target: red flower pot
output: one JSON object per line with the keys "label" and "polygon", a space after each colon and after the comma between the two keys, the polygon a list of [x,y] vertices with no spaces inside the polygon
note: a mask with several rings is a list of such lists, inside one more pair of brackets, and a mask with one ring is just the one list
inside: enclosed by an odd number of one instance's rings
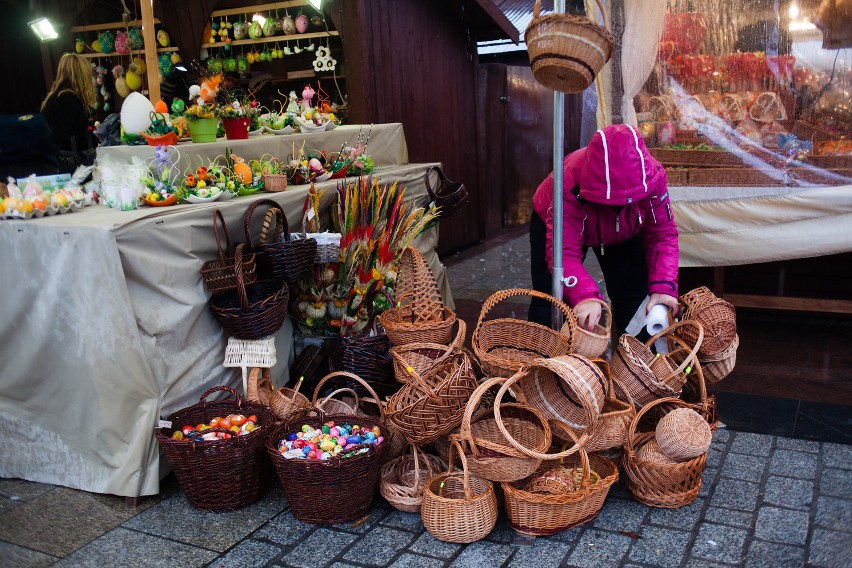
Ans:
{"label": "red flower pot", "polygon": [[247,139],[250,123],[250,117],[236,117],[234,118],[223,118],[223,124],[226,134],[226,138],[230,140]]}

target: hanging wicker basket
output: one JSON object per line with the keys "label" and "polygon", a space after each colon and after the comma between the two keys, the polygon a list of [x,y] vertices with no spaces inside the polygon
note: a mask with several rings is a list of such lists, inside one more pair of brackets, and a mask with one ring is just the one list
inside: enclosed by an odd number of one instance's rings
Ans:
{"label": "hanging wicker basket", "polygon": [[589,87],[611,56],[614,46],[614,39],[609,30],[609,18],[600,0],[595,0],[604,22],[603,27],[595,23],[591,18],[570,14],[552,13],[544,16],[540,15],[542,5],[541,0],[536,0],[532,19],[524,35],[533,73],[536,80],[547,88],[567,93],[579,93]]}

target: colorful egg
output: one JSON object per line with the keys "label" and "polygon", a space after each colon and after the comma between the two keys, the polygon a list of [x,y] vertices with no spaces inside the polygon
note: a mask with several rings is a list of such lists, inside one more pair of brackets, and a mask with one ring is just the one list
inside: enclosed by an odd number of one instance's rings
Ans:
{"label": "colorful egg", "polygon": [[115,51],[120,54],[125,55],[130,52],[127,33],[120,31],[116,33],[115,42]]}
{"label": "colorful egg", "polygon": [[175,69],[174,64],[172,60],[172,56],[167,53],[163,53],[158,56],[158,69],[161,74],[165,77],[169,77],[173,74]]}
{"label": "colorful egg", "polygon": [[79,54],[84,52],[86,46],[85,42],[81,39],[77,39],[75,42],[75,52]]}
{"label": "colorful egg", "polygon": [[130,49],[135,50],[139,50],[143,49],[144,45],[144,38],[140,27],[134,27],[129,30],[128,37],[128,41]]}
{"label": "colorful egg", "polygon": [[303,15],[299,15],[295,20],[295,28],[298,33],[303,33],[307,30],[309,22],[307,16]]}
{"label": "colorful egg", "polygon": [[291,35],[295,33],[295,22],[291,16],[287,15],[282,19],[282,25],[283,31],[285,35]]}
{"label": "colorful egg", "polygon": [[91,47],[94,52],[103,53],[102,49],[99,39],[98,41],[97,39],[92,42]]}
{"label": "colorful egg", "polygon": [[141,88],[142,84],[142,79],[140,75],[136,73],[129,71],[125,74],[125,79],[127,86],[130,90],[135,91]]}
{"label": "colorful egg", "polygon": [[127,98],[131,91],[128,86],[124,77],[120,77],[115,80],[115,89],[118,95],[123,98]]}
{"label": "colorful egg", "polygon": [[170,42],[170,38],[168,33],[164,30],[160,29],[157,33],[156,38],[161,47],[168,47]]}
{"label": "colorful egg", "polygon": [[115,40],[113,34],[109,31],[105,31],[101,33],[98,39],[101,49],[102,53],[109,53],[114,51],[115,44]]}

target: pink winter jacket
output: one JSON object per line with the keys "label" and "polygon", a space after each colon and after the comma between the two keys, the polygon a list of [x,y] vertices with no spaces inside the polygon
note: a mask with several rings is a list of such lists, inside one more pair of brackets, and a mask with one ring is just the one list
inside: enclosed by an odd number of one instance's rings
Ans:
{"label": "pink winter jacket", "polygon": [[[627,125],[614,125],[595,132],[588,146],[572,153],[564,159],[563,196],[563,259],[564,277],[576,276],[576,285],[564,288],[563,296],[572,307],[589,298],[602,299],[597,284],[583,267],[584,247],[600,248],[606,255],[606,246],[618,244],[642,233],[648,273],[649,293],[661,293],[677,297],[678,258],[679,254],[677,229],[669,201],[666,176],[663,166],[652,157],[635,129]],[[552,172],[539,186],[533,198],[534,211],[547,223],[547,265],[552,270],[553,213],[552,209],[553,177]],[[579,184],[579,198],[572,190]]]}

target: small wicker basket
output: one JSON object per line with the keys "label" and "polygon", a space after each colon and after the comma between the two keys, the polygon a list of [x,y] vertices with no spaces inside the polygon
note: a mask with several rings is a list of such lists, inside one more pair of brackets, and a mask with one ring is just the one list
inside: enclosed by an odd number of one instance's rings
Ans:
{"label": "small wicker basket", "polygon": [[673,460],[678,462],[685,461],[695,458],[707,452],[713,439],[709,424],[701,415],[689,408],[677,408],[666,414],[658,423],[655,432],[657,445],[664,454]]}
{"label": "small wicker basket", "polygon": [[592,298],[586,301],[593,301],[599,303],[602,308],[602,315],[601,319],[603,323],[596,324],[592,330],[583,329],[581,325],[576,326],[575,334],[573,344],[572,353],[592,359],[600,358],[605,353],[610,341],[611,335],[612,315],[611,310],[608,304],[596,298]]}
{"label": "small wicker basket", "polygon": [[440,457],[428,454],[419,449],[415,445],[410,445],[410,455],[404,454],[385,463],[381,471],[380,494],[395,508],[403,512],[420,513],[423,497],[423,488],[426,482],[438,472],[446,470],[447,465]]}

